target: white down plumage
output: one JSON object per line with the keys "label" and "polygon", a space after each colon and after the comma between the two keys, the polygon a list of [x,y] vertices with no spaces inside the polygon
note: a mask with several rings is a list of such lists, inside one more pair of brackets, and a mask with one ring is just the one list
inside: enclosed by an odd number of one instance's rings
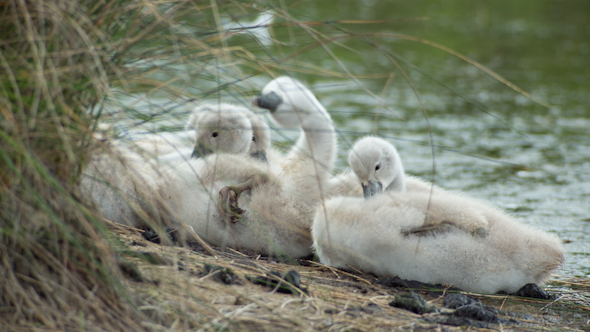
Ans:
{"label": "white down plumage", "polygon": [[[326,214],[318,209],[312,228],[315,248],[321,262],[331,266],[345,268],[350,266],[380,275],[387,275],[430,283],[452,284],[464,290],[491,293],[499,291],[515,292],[527,283],[541,283],[563,263],[563,248],[557,237],[520,223],[502,211],[476,199],[437,188],[431,191],[428,184],[415,178],[406,178],[406,190],[390,190],[395,187],[396,177],[404,176],[402,169],[394,170],[388,168],[400,167],[401,163],[386,162],[380,156],[397,155],[394,148],[385,141],[371,137],[362,140],[353,146],[349,156],[350,161],[367,198],[351,197],[337,197],[325,202]],[[391,189],[380,192],[380,188]]]}

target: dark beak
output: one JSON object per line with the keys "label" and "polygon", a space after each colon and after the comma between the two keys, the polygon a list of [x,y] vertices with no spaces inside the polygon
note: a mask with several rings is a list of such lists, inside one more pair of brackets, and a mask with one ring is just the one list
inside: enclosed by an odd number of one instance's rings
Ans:
{"label": "dark beak", "polygon": [[196,158],[201,158],[213,153],[214,152],[210,149],[206,147],[201,144],[197,144],[199,145],[196,145],[192,153],[191,158],[198,159]]}
{"label": "dark beak", "polygon": [[381,193],[382,191],[382,184],[378,182],[372,181],[368,181],[368,185],[362,184],[362,186],[365,199],[368,199],[373,196]]}
{"label": "dark beak", "polygon": [[250,156],[254,158],[258,159],[266,163],[268,163],[266,154],[264,150],[260,150],[262,151],[257,151],[251,154]]}
{"label": "dark beak", "polygon": [[282,98],[274,92],[270,92],[270,93],[255,98],[252,104],[261,108],[267,109],[272,113],[274,113],[279,105],[283,102]]}

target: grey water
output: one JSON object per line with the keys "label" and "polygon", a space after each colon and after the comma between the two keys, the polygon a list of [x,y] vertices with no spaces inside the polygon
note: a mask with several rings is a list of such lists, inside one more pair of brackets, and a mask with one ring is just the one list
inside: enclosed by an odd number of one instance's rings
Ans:
{"label": "grey water", "polygon": [[[397,147],[408,173],[422,177],[446,188],[463,191],[473,196],[488,200],[511,213],[522,222],[558,235],[566,247],[566,263],[558,275],[572,277],[588,277],[590,271],[590,1],[510,0],[486,1],[431,1],[425,2],[357,0],[326,0],[295,3],[288,12],[299,21],[329,21],[328,26],[314,30],[329,36],[349,36],[297,54],[272,70],[273,75],[287,74],[296,77],[312,88],[322,103],[330,112],[339,131],[340,152],[337,165],[339,170],[346,169],[346,152],[354,140],[365,135],[378,135],[387,139]],[[240,45],[260,59],[276,60],[314,43],[319,37],[301,28],[277,25],[262,34],[258,28],[255,35],[227,38],[228,46]],[[248,77],[245,65],[238,93],[220,92],[207,98],[248,104],[252,97],[271,78],[266,73]],[[474,60],[540,100],[543,105],[514,90],[482,70],[449,53],[406,36],[418,37],[447,47]],[[294,133],[275,131],[272,136],[280,146],[289,145]],[[182,110],[165,119],[166,126],[182,125],[186,110]],[[253,13],[242,17],[243,21],[254,22],[257,16]],[[197,80],[193,84],[216,85],[212,80]],[[357,24],[341,23],[337,20],[365,20]],[[137,105],[153,110],[154,106],[146,101]],[[236,13],[230,13],[224,18],[236,20]],[[228,74],[216,80],[230,81]]]}

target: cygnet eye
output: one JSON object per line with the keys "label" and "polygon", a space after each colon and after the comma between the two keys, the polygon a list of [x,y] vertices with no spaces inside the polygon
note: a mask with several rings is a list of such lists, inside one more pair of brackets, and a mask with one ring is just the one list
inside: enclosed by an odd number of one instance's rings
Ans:
{"label": "cygnet eye", "polygon": [[380,169],[380,164],[377,164],[375,167],[375,169],[376,171]]}
{"label": "cygnet eye", "polygon": [[218,135],[218,133],[217,132],[213,132],[212,135],[212,137],[217,137]]}
{"label": "cygnet eye", "polygon": [[256,137],[254,136],[252,136],[252,141],[255,142],[256,142]]}

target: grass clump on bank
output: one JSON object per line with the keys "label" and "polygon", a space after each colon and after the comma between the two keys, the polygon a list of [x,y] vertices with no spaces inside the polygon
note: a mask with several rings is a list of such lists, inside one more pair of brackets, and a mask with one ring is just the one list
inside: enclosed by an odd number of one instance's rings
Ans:
{"label": "grass clump on bank", "polygon": [[113,51],[107,37],[111,16],[106,4],[71,1],[11,1],[0,4],[1,53],[0,58],[0,120],[0,228],[0,305],[3,309],[0,315],[0,325],[10,328],[42,326],[58,330],[135,329],[139,327],[139,313],[131,308],[111,247],[106,239],[104,227],[99,223],[94,207],[81,196],[77,187],[91,141],[91,119],[87,111],[100,104],[109,89],[109,77],[116,67],[111,59]]}

